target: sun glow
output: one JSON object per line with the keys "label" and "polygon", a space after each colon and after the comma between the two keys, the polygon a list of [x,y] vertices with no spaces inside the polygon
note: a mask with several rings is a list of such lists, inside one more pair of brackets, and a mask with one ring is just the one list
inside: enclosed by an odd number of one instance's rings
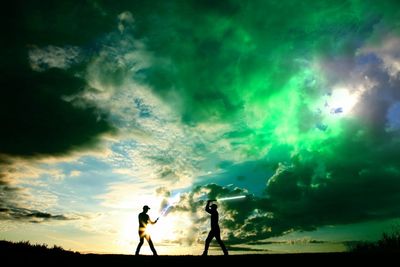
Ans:
{"label": "sun glow", "polygon": [[[186,251],[188,247],[185,248],[180,245],[188,237],[188,233],[192,225],[191,219],[187,216],[178,213],[174,213],[161,217],[156,224],[148,224],[146,232],[150,235],[156,249],[159,254],[176,254],[189,253]],[[139,241],[138,230],[138,221],[137,214],[129,214],[129,215],[121,218],[122,222],[122,226],[119,232],[119,237],[117,241],[117,244],[119,248],[119,253],[133,254]],[[148,245],[147,241],[145,241],[141,250],[141,254],[150,255],[152,254]],[[158,214],[154,211],[148,213],[150,217],[153,221],[157,218]]]}
{"label": "sun glow", "polygon": [[168,242],[175,241],[176,239],[176,233],[179,229],[178,219],[176,216],[170,215],[171,216],[161,217],[160,218],[156,224],[149,224],[147,228],[146,232],[150,234],[153,240],[157,240],[157,242]]}
{"label": "sun glow", "polygon": [[350,113],[359,100],[359,94],[357,91],[353,93],[350,93],[348,89],[343,88],[339,88],[333,90],[329,98],[326,103],[328,109],[331,114],[346,115]]}
{"label": "sun glow", "polygon": [[[142,206],[138,206],[137,203],[142,203],[147,205],[151,208],[148,212],[151,221],[155,221],[158,217],[160,219],[154,224],[149,223],[147,226],[146,231],[151,237],[158,252],[164,251],[168,253],[174,253],[177,249],[177,245],[171,245],[171,243],[179,242],[179,240],[186,236],[187,229],[189,229],[191,225],[191,219],[186,217],[179,213],[173,210],[174,205],[179,201],[181,195],[177,194],[168,200],[168,205],[161,209],[164,198],[152,196],[141,196],[140,201],[130,202],[131,206],[136,206],[128,211],[124,210],[119,219],[120,223],[118,234],[117,244],[121,252],[130,254],[135,250],[139,241],[138,230],[138,216],[141,211],[142,213]],[[148,246],[146,240],[143,246],[143,254],[150,253],[147,248]]]}
{"label": "sun glow", "polygon": [[346,88],[340,87],[335,88],[329,93],[325,95],[318,102],[316,108],[321,115],[326,119],[331,120],[335,118],[341,118],[339,117],[349,116],[353,115],[355,106],[359,103],[361,97],[364,91],[360,89],[352,91]]}

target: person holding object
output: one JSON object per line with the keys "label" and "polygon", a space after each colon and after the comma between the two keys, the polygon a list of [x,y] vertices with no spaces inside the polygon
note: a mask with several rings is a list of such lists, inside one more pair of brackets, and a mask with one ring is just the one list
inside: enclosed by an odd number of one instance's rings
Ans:
{"label": "person holding object", "polygon": [[211,214],[211,229],[206,239],[205,244],[205,248],[203,253],[202,256],[207,256],[208,250],[211,240],[215,237],[223,252],[226,257],[228,254],[228,252],[220,236],[220,229],[218,221],[219,219],[219,214],[217,210],[217,205],[215,204],[210,205],[210,203],[215,200],[208,200],[205,209],[205,211]]}
{"label": "person holding object", "polygon": [[138,217],[139,221],[139,232],[140,241],[137,247],[135,255],[139,255],[139,253],[140,249],[144,242],[144,239],[146,239],[154,256],[157,256],[157,253],[155,249],[149,233],[146,232],[147,223],[154,224],[157,222],[159,218],[158,217],[155,221],[151,221],[149,216],[147,212],[150,208],[146,205],[144,206],[143,207],[143,212],[140,213]]}

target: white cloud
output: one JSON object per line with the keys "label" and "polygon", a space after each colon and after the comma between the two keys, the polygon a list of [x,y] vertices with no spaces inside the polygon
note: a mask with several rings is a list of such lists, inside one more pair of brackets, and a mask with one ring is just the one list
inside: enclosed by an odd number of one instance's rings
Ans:
{"label": "white cloud", "polygon": [[2,166],[2,179],[6,182],[11,185],[27,184],[36,185],[40,185],[40,181],[38,178],[45,175],[49,176],[52,180],[57,181],[62,180],[65,176],[62,170],[58,168],[52,167],[46,167],[42,160],[15,158],[8,164]]}
{"label": "white cloud", "polygon": [[[89,102],[110,114],[110,122],[118,128],[120,134],[108,143],[113,153],[105,160],[114,167],[116,172],[135,177],[141,177],[150,183],[155,184],[158,180],[169,181],[170,186],[180,187],[189,186],[197,171],[196,162],[203,159],[194,153],[193,131],[180,122],[180,118],[173,106],[166,102],[154,93],[151,88],[136,81],[135,77],[136,73],[148,68],[153,64],[153,55],[147,51],[143,43],[129,35],[120,36],[113,33],[108,36],[107,41],[98,55],[87,68],[86,79],[91,88],[74,98],[84,104]],[[129,13],[120,14],[120,19],[131,21]]]}
{"label": "white cloud", "polygon": [[134,19],[131,12],[127,11],[125,11],[118,15],[119,22],[118,25],[118,29],[122,34],[126,28],[127,27],[132,26],[134,22]]}
{"label": "white cloud", "polygon": [[77,170],[72,170],[69,175],[71,176],[69,177],[76,177],[80,176],[82,172]]}
{"label": "white cloud", "polygon": [[388,73],[392,78],[396,78],[399,74],[400,70],[400,38],[393,36],[388,36],[385,38],[383,38],[381,42],[374,44],[369,45],[359,50],[360,54],[365,54],[372,53],[382,60],[383,64],[383,67]]}
{"label": "white cloud", "polygon": [[[43,156],[35,158],[26,158],[7,156],[3,157],[6,164],[0,164],[2,177],[2,181],[3,181],[12,186],[22,184],[40,185],[41,181],[39,180],[44,176],[48,176],[53,181],[59,182],[65,178],[64,170],[60,167],[55,166],[63,163],[80,164],[79,162],[82,157],[94,157],[100,160],[108,158],[113,152],[107,146],[112,138],[111,136],[104,135],[102,138],[103,142],[99,144],[97,148],[92,148],[89,150],[78,150],[65,155],[55,156]],[[77,170],[73,170],[69,175],[74,176],[78,174]]]}
{"label": "white cloud", "polygon": [[78,63],[82,60],[82,52],[80,48],[75,46],[69,46],[61,47],[50,45],[41,48],[34,46],[30,49],[28,55],[31,68],[36,71],[44,71],[50,68],[55,68],[68,69],[72,65]]}
{"label": "white cloud", "polygon": [[160,207],[162,199],[161,197],[155,195],[155,190],[151,186],[150,188],[147,180],[143,179],[138,181],[134,180],[127,182],[110,183],[105,194],[96,196],[96,198],[102,200],[101,205],[111,208],[116,209],[131,209],[140,211],[145,204],[148,205],[156,210]]}

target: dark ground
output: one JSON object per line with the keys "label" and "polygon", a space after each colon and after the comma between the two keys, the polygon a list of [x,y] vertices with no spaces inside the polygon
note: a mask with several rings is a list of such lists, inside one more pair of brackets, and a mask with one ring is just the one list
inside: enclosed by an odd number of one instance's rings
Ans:
{"label": "dark ground", "polygon": [[391,262],[397,265],[400,254],[368,253],[314,253],[292,254],[265,254],[243,255],[217,256],[209,256],[205,257],[199,256],[141,256],[110,254],[82,254],[75,252],[65,250],[60,247],[48,248],[44,245],[32,245],[26,242],[14,243],[6,241],[0,241],[0,257],[2,266],[74,266],[153,266],[157,265],[162,266],[183,265],[191,267],[198,266],[202,266],[209,267],[219,265],[222,267],[235,266],[251,267],[248,265],[257,266],[270,266],[274,265],[285,266],[347,266],[350,264],[355,264],[359,266],[376,263],[385,265]]}

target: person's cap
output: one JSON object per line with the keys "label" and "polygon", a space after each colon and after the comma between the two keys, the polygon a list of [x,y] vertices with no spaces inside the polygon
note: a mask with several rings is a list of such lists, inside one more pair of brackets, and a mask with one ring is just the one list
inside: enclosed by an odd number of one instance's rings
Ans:
{"label": "person's cap", "polygon": [[145,205],[144,207],[143,205],[143,210],[149,210],[151,208],[149,206]]}

